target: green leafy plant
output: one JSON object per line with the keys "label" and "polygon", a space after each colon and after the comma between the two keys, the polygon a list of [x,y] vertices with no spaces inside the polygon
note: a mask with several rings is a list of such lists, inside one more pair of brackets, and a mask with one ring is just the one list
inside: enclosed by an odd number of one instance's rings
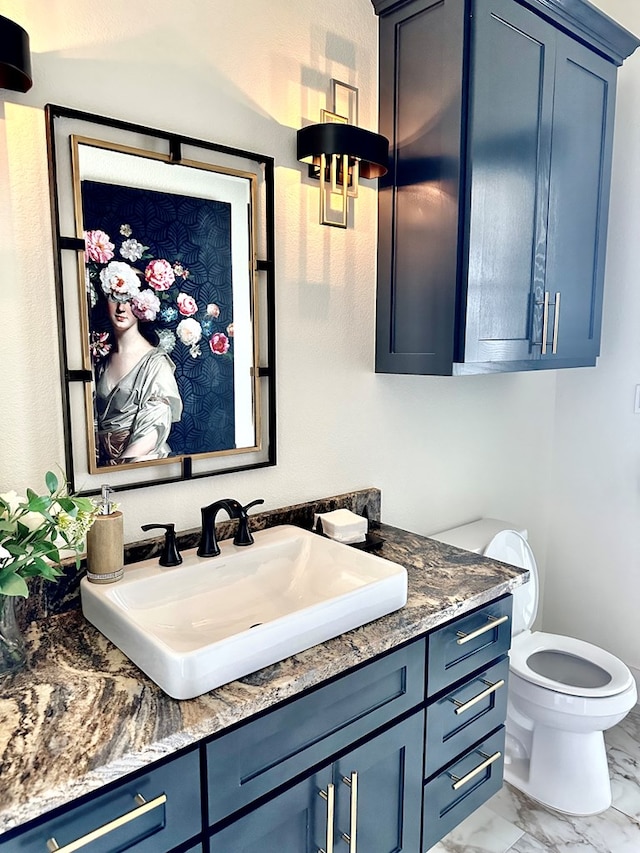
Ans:
{"label": "green leafy plant", "polygon": [[70,495],[67,482],[60,483],[57,476],[49,471],[44,475],[48,494],[40,495],[28,488],[25,498],[12,491],[0,495],[0,595],[29,597],[27,580],[32,577],[41,577],[54,582],[62,573],[60,550],[75,551],[77,567],[86,536],[98,513],[98,506],[92,499]]}

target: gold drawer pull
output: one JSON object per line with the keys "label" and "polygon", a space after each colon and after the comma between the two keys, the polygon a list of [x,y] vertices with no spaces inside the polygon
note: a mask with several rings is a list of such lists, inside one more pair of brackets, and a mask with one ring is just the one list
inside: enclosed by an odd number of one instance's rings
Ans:
{"label": "gold drawer pull", "polygon": [[87,845],[149,812],[167,802],[167,794],[162,794],[150,801],[146,801],[142,795],[138,794],[134,797],[138,807],[92,831],[80,838],[61,847],[53,837],[48,840],[46,845],[49,853],[72,853]]}
{"label": "gold drawer pull", "polygon": [[482,691],[471,699],[463,703],[456,699],[452,698],[451,701],[457,706],[455,712],[456,715],[462,714],[478,702],[489,696],[505,685],[504,679],[501,679],[493,684],[482,678],[482,682],[487,685],[487,689]]}
{"label": "gold drawer pull", "polygon": [[480,754],[485,760],[475,768],[464,776],[460,778],[452,774],[448,774],[454,782],[452,789],[456,791],[467,783],[501,757],[501,752],[499,751],[489,756],[481,752]]}
{"label": "gold drawer pull", "polygon": [[489,616],[487,624],[468,634],[460,631],[457,632],[458,639],[456,644],[460,645],[464,644],[474,639],[488,631],[508,621],[510,616],[506,615],[499,618],[491,616]]}
{"label": "gold drawer pull", "polygon": [[326,838],[326,848],[320,848],[317,853],[334,853],[334,842],[333,833],[335,802],[335,786],[331,783],[327,785],[327,791],[321,790],[317,793],[327,802]]}
{"label": "gold drawer pull", "polygon": [[358,792],[358,775],[355,771],[351,773],[350,778],[343,776],[342,779],[343,783],[350,787],[350,827],[349,834],[341,833],[343,840],[349,844],[349,853],[357,853],[357,840],[356,836],[357,824]]}

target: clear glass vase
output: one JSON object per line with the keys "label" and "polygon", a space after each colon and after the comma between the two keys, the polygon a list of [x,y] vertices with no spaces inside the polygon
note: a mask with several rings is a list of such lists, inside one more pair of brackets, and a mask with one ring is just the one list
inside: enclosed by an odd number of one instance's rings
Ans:
{"label": "clear glass vase", "polygon": [[26,664],[26,650],[23,636],[17,624],[15,612],[15,596],[0,595],[0,677],[13,673],[21,669]]}

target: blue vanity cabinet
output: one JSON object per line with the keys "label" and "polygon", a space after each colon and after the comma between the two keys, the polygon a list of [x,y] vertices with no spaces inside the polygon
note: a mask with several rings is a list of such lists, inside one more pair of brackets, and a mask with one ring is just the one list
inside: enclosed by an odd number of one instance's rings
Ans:
{"label": "blue vanity cabinet", "polygon": [[347,753],[212,835],[210,839],[210,853],[253,853],[256,849],[281,853],[315,853],[319,850],[346,849],[355,849],[372,853],[416,853],[420,847],[422,795],[422,759],[416,747],[423,738],[423,712],[419,711]]}
{"label": "blue vanity cabinet", "polygon": [[580,0],[569,5],[559,0],[371,0],[380,17],[380,130],[391,140],[391,170],[379,183],[379,229],[376,363],[377,372],[453,374],[595,365],[599,350],[616,76],[616,65],[640,43],[633,36]]}
{"label": "blue vanity cabinet", "polygon": [[505,595],[406,643],[217,734],[179,755],[162,761],[0,837],[0,853],[30,853],[87,849],[99,853],[248,853],[259,850],[287,853],[352,850],[362,853],[423,853],[502,785],[502,763],[510,633],[511,596]]}

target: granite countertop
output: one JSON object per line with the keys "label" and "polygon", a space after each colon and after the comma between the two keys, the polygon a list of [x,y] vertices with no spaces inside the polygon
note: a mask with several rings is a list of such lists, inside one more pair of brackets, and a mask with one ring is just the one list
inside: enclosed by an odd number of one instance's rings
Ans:
{"label": "granite countertop", "polygon": [[528,573],[397,528],[381,525],[378,532],[386,540],[379,554],[408,568],[409,590],[407,606],[394,613],[197,698],[183,702],[169,698],[75,610],[31,623],[27,631],[30,656],[28,668],[3,680],[0,701],[0,834],[266,709],[495,598],[526,581]]}

